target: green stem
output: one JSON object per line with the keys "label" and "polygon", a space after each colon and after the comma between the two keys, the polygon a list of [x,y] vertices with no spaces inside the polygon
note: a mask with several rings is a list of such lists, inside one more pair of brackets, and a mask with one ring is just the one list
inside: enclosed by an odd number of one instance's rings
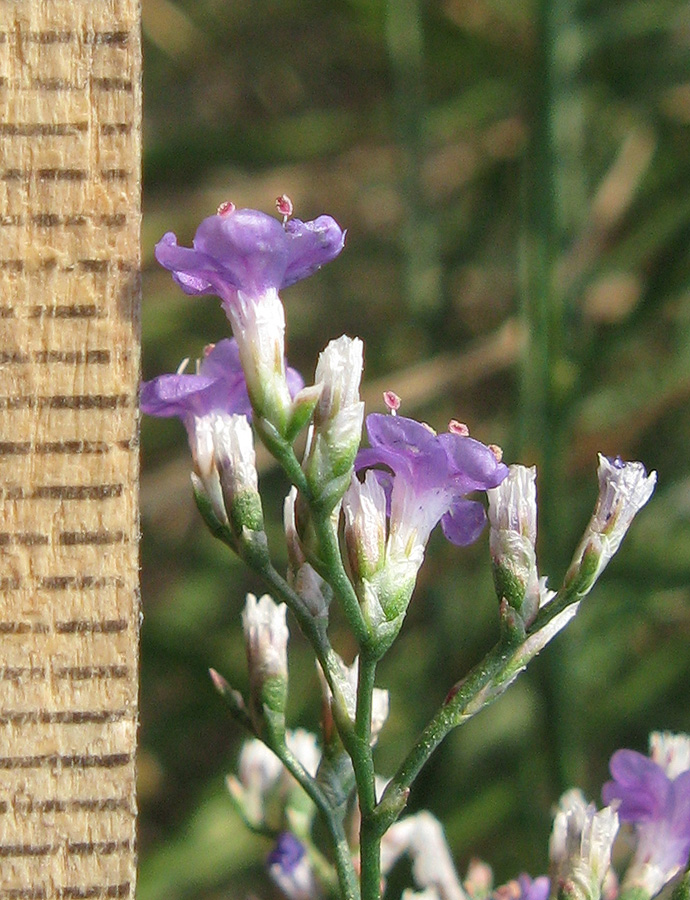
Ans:
{"label": "green stem", "polygon": [[517,640],[508,633],[502,638],[456,687],[431,720],[392,778],[372,816],[380,836],[391,826],[405,807],[412,783],[437,747],[450,731],[466,722],[503,693],[516,676],[543,647],[544,643],[537,640],[539,633],[565,608],[580,601],[583,595],[564,587],[547,607],[539,613],[525,640]]}
{"label": "green stem", "polygon": [[359,661],[358,695],[355,725],[356,743],[356,753],[352,757],[358,793],[361,815],[360,843],[361,879],[362,900],[380,900],[380,834],[376,828],[372,816],[376,805],[375,776],[371,743],[371,724],[376,668],[376,660],[363,653]]}
{"label": "green stem", "polygon": [[389,783],[375,814],[381,835],[395,821],[405,805],[411,785],[433,752],[451,730],[471,718],[479,709],[471,709],[483,689],[492,682],[499,683],[513,656],[514,647],[501,640],[491,649],[483,660],[468,674],[452,697],[443,704],[428,724]]}

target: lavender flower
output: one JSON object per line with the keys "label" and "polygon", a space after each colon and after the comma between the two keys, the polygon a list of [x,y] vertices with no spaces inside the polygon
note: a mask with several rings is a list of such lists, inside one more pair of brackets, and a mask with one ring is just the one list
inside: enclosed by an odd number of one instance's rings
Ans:
{"label": "lavender flower", "polygon": [[316,900],[321,894],[316,882],[313,870],[306,854],[306,850],[300,841],[290,832],[283,832],[278,836],[276,843],[267,860],[268,871],[272,879],[286,897],[290,900]]}
{"label": "lavender flower", "polygon": [[484,507],[478,502],[465,499],[469,492],[497,487],[508,474],[508,469],[489,447],[469,437],[454,433],[437,434],[419,422],[404,417],[372,414],[367,417],[366,424],[371,447],[360,451],[355,465],[358,471],[382,465],[392,472],[392,479],[382,476],[383,487],[390,486],[389,502],[390,538],[406,556],[421,559],[431,531],[440,520],[446,539],[459,546],[475,542],[485,523]]}
{"label": "lavender flower", "polygon": [[[394,415],[370,414],[365,422],[371,447],[359,451],[354,465],[357,471],[368,470],[363,484],[354,478],[344,498],[348,551],[357,580],[359,599],[372,634],[381,643],[381,652],[397,633],[410,598],[431,530],[440,522],[446,538],[456,545],[466,545],[477,539],[486,520],[482,503],[465,498],[469,492],[497,487],[509,471],[497,458],[493,450],[470,437],[456,433],[435,434],[431,429],[414,420]],[[385,551],[381,552],[385,534]]]}
{"label": "lavender flower", "polygon": [[[248,423],[252,410],[236,340],[225,339],[206,348],[205,356],[198,365],[196,374],[185,374],[181,369],[175,374],[166,374],[142,383],[140,399],[142,411],[151,416],[180,418],[186,428],[194,464],[197,493],[201,492],[210,504],[216,520],[222,525],[229,524],[228,507],[243,494],[245,499],[239,503],[250,518],[244,524],[251,528],[260,528],[261,510],[254,460],[253,440]],[[286,374],[289,393],[295,395],[304,383],[297,370],[288,367]],[[246,495],[251,495],[250,502],[246,503]]]}
{"label": "lavender flower", "polygon": [[344,233],[332,218],[325,215],[307,223],[296,219],[281,224],[277,219],[253,209],[235,209],[232,204],[223,204],[216,215],[203,219],[196,232],[192,249],[178,246],[176,236],[171,232],[166,233],[156,246],[156,257],[160,264],[171,271],[174,279],[186,293],[194,296],[214,294],[220,297],[237,342],[253,406],[265,417],[284,429],[291,405],[284,364],[285,314],[277,291],[308,276],[340,253],[344,244]]}
{"label": "lavender flower", "polygon": [[[236,341],[225,339],[208,346],[196,374],[185,374],[181,368],[176,374],[166,374],[142,383],[140,400],[142,411],[149,415],[160,417],[177,417],[182,420],[188,431],[191,446],[194,453],[194,432],[197,420],[214,411],[251,416],[251,407]],[[294,389],[299,390],[302,383],[298,373],[290,369]]]}
{"label": "lavender flower", "polygon": [[618,812],[622,821],[632,823],[635,827],[637,842],[635,857],[625,876],[623,888],[640,888],[650,897],[656,895],[676,874],[687,866],[690,854],[690,738],[686,736],[659,735],[655,733],[650,740],[652,759],[632,750],[622,749],[613,754],[609,768],[614,779],[603,786],[602,795],[606,803],[620,802]]}

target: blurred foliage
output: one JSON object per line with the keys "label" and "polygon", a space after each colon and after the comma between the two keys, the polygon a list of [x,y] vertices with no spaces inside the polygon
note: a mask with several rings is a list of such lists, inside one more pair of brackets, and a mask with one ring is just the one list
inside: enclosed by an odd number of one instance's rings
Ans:
{"label": "blurred foliage", "polygon": [[[475,437],[503,445],[506,460],[540,465],[540,568],[557,584],[596,495],[596,450],[642,460],[659,473],[659,490],[577,619],[499,702],[449,738],[422,774],[410,800],[410,809],[428,807],[444,821],[459,870],[476,854],[493,864],[499,880],[546,870],[550,810],[563,789],[577,782],[596,800],[610,753],[621,744],[644,750],[650,728],[690,731],[690,459],[690,263],[690,6],[678,0],[417,0],[143,0],[145,55],[144,375],[169,371],[229,330],[216,300],[185,298],[153,260],[153,245],[167,229],[188,244],[198,222],[224,200],[271,211],[274,197],[287,191],[302,219],[328,212],[349,229],[346,252],[316,276],[285,291],[290,362],[309,377],[319,350],[342,331],[365,338],[368,410],[380,409],[383,387],[403,396],[403,411],[443,429],[451,416],[468,422]],[[178,422],[143,422],[143,585],[140,870],[139,900],[209,900],[274,895],[261,869],[267,845],[243,831],[223,787],[242,739],[211,688],[206,669],[214,665],[239,689],[247,682],[239,618],[246,591],[262,589],[204,530],[192,504],[186,444]],[[377,753],[380,773],[390,773],[447,690],[493,643],[497,627],[486,540],[462,552],[434,536],[403,634],[380,668],[379,683],[391,690],[392,712]],[[308,647],[294,628],[291,643],[291,721],[317,729],[316,680]],[[263,460],[269,536],[280,557],[283,478]],[[347,657],[355,649],[335,621],[334,644]]]}

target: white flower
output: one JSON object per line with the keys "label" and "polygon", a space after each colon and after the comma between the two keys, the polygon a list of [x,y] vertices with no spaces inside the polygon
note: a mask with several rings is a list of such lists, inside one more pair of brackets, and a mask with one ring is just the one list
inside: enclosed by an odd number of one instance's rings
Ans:
{"label": "white flower", "polygon": [[376,572],[384,563],[386,540],[386,500],[384,490],[373,471],[368,471],[362,483],[355,475],[343,499],[343,510],[345,517],[345,538],[351,566],[358,578],[365,578]]}
{"label": "white flower", "polygon": [[213,418],[212,437],[214,454],[226,500],[247,492],[258,493],[258,477],[256,467],[253,433],[247,417],[243,415],[230,415],[223,413],[214,413]]}
{"label": "white flower", "polygon": [[331,593],[331,589],[321,577],[306,560],[296,528],[295,515],[295,505],[297,497],[297,489],[293,486],[284,502],[284,526],[288,558],[288,582],[299,595],[314,618],[323,620],[327,619]]}
{"label": "white flower", "polygon": [[523,537],[532,550],[536,542],[537,532],[536,475],[536,467],[527,467],[520,465],[510,465],[507,476],[498,487],[486,490],[489,503],[488,515],[492,529],[498,532],[507,531],[512,532]]}
{"label": "white flower", "polygon": [[321,757],[316,736],[312,733],[304,729],[300,728],[287,732],[286,741],[288,747],[310,776],[315,777],[317,772]]}
{"label": "white flower", "polygon": [[561,798],[555,819],[550,842],[550,856],[554,869],[554,880],[565,885],[564,891],[568,896],[577,900],[597,900],[601,895],[602,886],[611,866],[611,850],[619,825],[618,815],[611,806],[598,812],[593,804],[587,804],[580,790],[570,790]]}
{"label": "white flower", "polygon": [[236,291],[236,302],[225,307],[237,343],[250,397],[258,412],[270,419],[287,417],[291,406],[291,399],[286,377],[284,349],[285,323],[284,307],[275,288],[267,288],[261,295],[259,303],[255,297],[242,291]]}
{"label": "white flower", "polygon": [[[247,821],[254,827],[260,827],[273,817],[271,798],[276,794],[278,784],[285,771],[280,759],[259,739],[252,739],[245,742],[241,751],[238,764],[238,778],[229,775],[226,781],[229,791]],[[280,819],[274,825],[279,828]]]}
{"label": "white flower", "polygon": [[363,342],[358,338],[351,338],[344,335],[335,340],[331,340],[325,349],[320,353],[315,374],[315,383],[324,385],[314,415],[314,425],[317,430],[328,430],[329,441],[337,447],[344,447],[355,441],[358,447],[361,435],[364,407],[364,403],[360,401],[359,390],[363,368]]}

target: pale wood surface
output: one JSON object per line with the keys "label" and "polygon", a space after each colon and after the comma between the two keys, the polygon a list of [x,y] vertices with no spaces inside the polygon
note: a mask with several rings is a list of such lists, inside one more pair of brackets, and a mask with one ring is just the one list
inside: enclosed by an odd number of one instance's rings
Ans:
{"label": "pale wood surface", "polygon": [[140,44],[138,3],[131,0],[0,0],[0,533],[0,898],[121,898],[135,895],[135,749],[137,718],[138,575],[137,420],[140,193]]}

